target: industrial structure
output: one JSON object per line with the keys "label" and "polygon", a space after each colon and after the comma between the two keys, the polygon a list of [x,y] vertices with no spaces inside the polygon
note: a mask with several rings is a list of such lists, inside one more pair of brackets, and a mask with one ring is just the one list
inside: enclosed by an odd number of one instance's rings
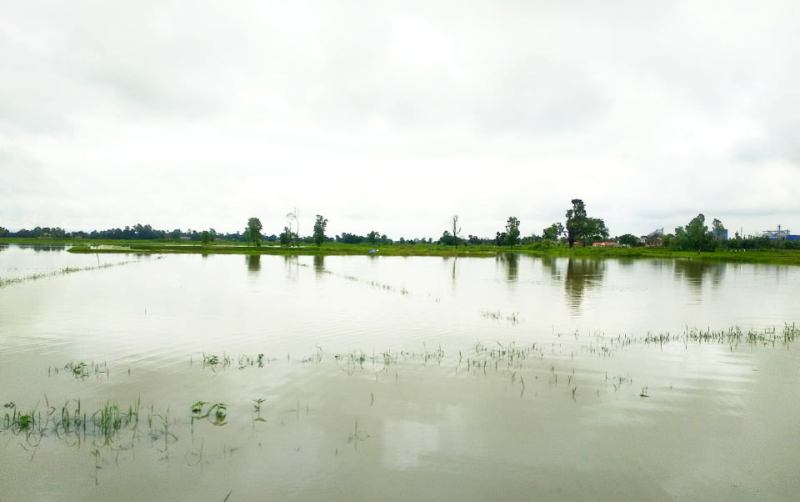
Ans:
{"label": "industrial structure", "polygon": [[779,240],[800,241],[800,235],[793,235],[789,229],[783,229],[781,225],[777,225],[777,230],[767,230],[763,231],[761,236],[768,238],[772,240]]}

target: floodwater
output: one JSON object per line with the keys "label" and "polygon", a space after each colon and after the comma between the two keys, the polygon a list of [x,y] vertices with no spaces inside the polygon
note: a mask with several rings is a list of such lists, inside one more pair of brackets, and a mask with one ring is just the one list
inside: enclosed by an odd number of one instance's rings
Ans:
{"label": "floodwater", "polygon": [[286,500],[796,500],[800,487],[797,465],[800,458],[800,331],[787,326],[800,319],[800,267],[661,260],[577,260],[506,255],[498,258],[209,256],[72,255],[62,248],[0,247],[0,406],[0,500],[233,501]]}

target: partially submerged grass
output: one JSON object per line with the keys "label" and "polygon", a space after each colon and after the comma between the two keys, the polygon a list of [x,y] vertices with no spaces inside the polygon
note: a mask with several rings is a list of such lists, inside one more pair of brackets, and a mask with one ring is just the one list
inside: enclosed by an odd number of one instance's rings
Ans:
{"label": "partially submerged grass", "polygon": [[741,344],[755,344],[766,345],[789,344],[800,338],[800,328],[794,323],[790,324],[786,323],[782,330],[773,327],[760,330],[754,329],[743,330],[739,327],[733,327],[723,330],[688,328],[681,334],[673,335],[669,333],[662,333],[656,334],[648,333],[641,341],[648,344],[656,344],[663,345],[667,343],[676,342],[682,343],[713,344],[730,345],[735,346]]}
{"label": "partially submerged grass", "polygon": [[393,365],[403,362],[407,362],[414,361],[426,364],[433,362],[440,364],[445,357],[445,353],[441,346],[431,350],[423,344],[422,350],[416,351],[411,351],[403,350],[394,352],[390,350],[387,350],[369,355],[360,350],[356,350],[344,353],[336,353],[332,356],[338,364],[349,373],[353,373],[355,369],[364,369],[365,364],[369,364],[373,369],[384,370]]}
{"label": "partially submerged grass", "polygon": [[513,325],[518,324],[521,320],[518,312],[513,312],[506,314],[500,311],[482,310],[480,315],[484,318],[499,321],[504,320]]}
{"label": "partially submerged grass", "polygon": [[125,409],[114,403],[108,402],[91,413],[82,407],[80,400],[66,402],[59,408],[51,406],[48,401],[42,410],[37,406],[28,410],[19,409],[14,401],[5,403],[1,431],[8,431],[14,434],[24,433],[29,437],[34,434],[40,438],[50,433],[57,436],[72,435],[80,439],[90,438],[105,444],[114,440],[122,430],[135,430],[139,426],[140,412],[140,404],[138,400]]}
{"label": "partially submerged grass", "polygon": [[[624,334],[609,336],[600,333],[555,335],[544,341],[533,343],[502,342],[476,343],[463,350],[446,353],[441,346],[411,350],[325,352],[319,347],[307,357],[285,358],[288,365],[330,365],[322,368],[324,378],[346,378],[338,370],[357,376],[362,390],[353,413],[367,413],[367,417],[396,408],[385,406],[398,396],[385,399],[377,382],[390,367],[397,382],[397,374],[414,365],[426,392],[442,392],[442,400],[452,397],[449,378],[462,378],[460,390],[491,384],[491,392],[505,392],[507,398],[531,400],[548,391],[553,399],[572,405],[607,396],[615,400],[636,401],[639,407],[659,406],[662,397],[672,389],[671,382],[635,381],[631,374],[610,374],[573,365],[573,354],[612,357],[612,353],[638,344],[651,347],[646,352],[671,344],[681,346],[713,344],[733,349],[741,345],[751,350],[786,346],[800,340],[800,326],[788,323],[781,327],[762,329],[686,329],[681,333],[649,333],[639,336]],[[126,406],[111,400],[90,409],[79,400],[68,400],[61,406],[51,406],[45,396],[44,405],[20,406],[14,401],[7,401],[0,410],[0,432],[16,436],[23,449],[35,452],[43,438],[56,437],[71,446],[89,442],[88,450],[95,460],[94,475],[110,462],[105,455],[117,456],[142,441],[147,442],[165,459],[169,458],[180,433],[191,429],[193,449],[184,456],[190,466],[203,464],[206,453],[202,442],[198,450],[194,444],[195,427],[224,438],[241,433],[243,422],[252,425],[252,434],[272,429],[276,433],[290,421],[283,419],[286,413],[292,413],[300,423],[303,410],[314,419],[307,401],[298,400],[292,409],[280,405],[289,397],[285,395],[267,406],[265,398],[249,399],[237,404],[214,400],[184,401],[177,420],[171,419],[169,410],[142,407],[139,400]],[[263,353],[235,357],[205,353],[202,358],[203,368],[267,368],[267,361],[283,364],[283,359],[268,359]],[[339,429],[340,439],[356,450],[370,437],[358,419],[354,419],[352,429],[347,425]],[[58,370],[80,379],[107,371],[107,365],[75,361]],[[331,410],[330,403],[319,407],[321,414]],[[225,455],[232,454],[237,448],[226,446]],[[364,382],[373,372],[376,383]],[[313,425],[325,427],[328,421]],[[321,380],[300,380],[317,383]]]}
{"label": "partially submerged grass", "polygon": [[57,270],[32,274],[24,276],[4,279],[0,277],[0,288],[6,287],[11,285],[48,278],[56,277],[80,272],[101,270],[124,265],[135,262],[137,260],[128,260],[126,261],[115,262],[82,267],[64,267]]}
{"label": "partially submerged grass", "polygon": [[[359,349],[343,352],[327,353],[320,347],[308,355],[293,358],[291,354],[287,354],[285,360],[290,363],[294,360],[304,365],[319,365],[332,361],[348,374],[366,370],[381,372],[398,365],[411,363],[449,365],[472,372],[484,372],[490,368],[494,370],[516,370],[522,367],[528,359],[543,360],[547,354],[552,355],[559,351],[572,358],[579,352],[605,358],[613,356],[615,352],[637,344],[665,346],[669,344],[690,345],[714,344],[730,346],[731,350],[740,345],[755,346],[768,346],[787,345],[800,340],[800,325],[787,323],[781,328],[772,327],[763,329],[734,327],[716,330],[712,329],[687,328],[681,333],[648,333],[638,336],[624,333],[612,335],[596,332],[582,335],[577,332],[566,334],[554,334],[554,340],[564,340],[557,343],[552,339],[526,344],[496,342],[490,345],[478,342],[468,349],[455,351],[448,354],[441,345],[432,349],[423,344],[420,350],[387,350],[369,352]],[[240,369],[265,367],[281,359],[268,357],[261,353],[254,355],[243,354],[236,356],[203,353],[201,366],[215,371],[232,367]]]}
{"label": "partially submerged grass", "polygon": [[91,376],[98,376],[103,375],[108,379],[110,372],[106,361],[101,363],[92,361],[88,362],[82,361],[68,362],[62,367],[48,367],[48,376],[58,375],[63,372],[79,380],[85,379]]}
{"label": "partially submerged grass", "polygon": [[[254,355],[246,354],[241,354],[235,357],[224,353],[221,355],[210,353],[202,353],[201,360],[201,367],[204,369],[211,369],[212,371],[223,370],[228,368],[234,366],[241,370],[253,367],[262,368],[269,363],[276,361],[276,359],[266,357],[264,353],[259,353]],[[194,364],[194,359],[190,357],[190,364]]]}
{"label": "partially submerged grass", "polygon": [[227,416],[227,405],[221,402],[211,403],[204,401],[196,401],[191,407],[191,418],[192,424],[197,420],[206,420],[213,425],[218,426],[222,426],[227,424],[226,420]]}
{"label": "partially submerged grass", "polygon": [[[396,380],[400,371],[408,366],[441,368],[445,375],[484,378],[491,375],[501,376],[521,399],[531,387],[535,396],[537,381],[562,390],[574,401],[591,395],[592,384],[585,381],[586,373],[577,373],[571,362],[578,353],[605,358],[637,344],[662,348],[669,344],[682,346],[711,344],[736,349],[739,345],[751,348],[785,347],[800,340],[800,325],[787,323],[781,327],[761,329],[745,329],[734,327],[719,330],[687,328],[681,333],[649,333],[639,336],[624,334],[608,336],[601,333],[556,335],[545,341],[525,344],[496,342],[489,344],[478,342],[466,349],[447,354],[443,347],[428,348],[424,343],[420,350],[351,351],[327,353],[319,347],[310,355],[293,359],[287,355],[286,364],[313,365],[331,364],[328,369],[337,368],[349,375],[372,374],[377,379],[391,368]],[[128,441],[142,433],[163,445],[162,450],[166,456],[171,442],[177,439],[172,427],[177,423],[169,418],[169,409],[158,413],[153,406],[142,408],[139,400],[126,406],[110,401],[90,410],[79,400],[68,400],[60,407],[52,406],[45,397],[43,406],[23,407],[12,401],[6,402],[0,411],[0,431],[22,436],[33,443],[49,435],[106,445],[123,441],[122,434],[128,434]],[[202,421],[219,427],[229,424],[228,404],[221,401],[198,400],[189,406],[183,425]],[[235,357],[205,353],[202,358],[202,367],[216,369],[234,366],[240,368],[263,368],[279,359],[269,359],[262,353]],[[82,380],[92,375],[109,375],[107,363],[75,361],[58,370]],[[604,383],[615,392],[633,386],[633,377],[628,374],[610,377],[606,372]],[[248,401],[251,422],[267,422],[263,415],[265,398]],[[651,398],[650,387],[641,384],[640,393],[630,392],[632,396]],[[368,405],[375,405],[375,392],[370,390]],[[300,414],[300,401],[292,413]]]}

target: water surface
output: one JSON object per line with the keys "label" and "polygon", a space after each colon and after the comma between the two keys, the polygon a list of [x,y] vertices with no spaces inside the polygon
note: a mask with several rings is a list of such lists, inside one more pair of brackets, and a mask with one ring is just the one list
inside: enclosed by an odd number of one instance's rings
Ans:
{"label": "water surface", "polygon": [[[208,256],[73,255],[60,248],[0,247],[0,358],[0,402],[46,415],[34,430],[0,424],[0,500],[224,500],[350,500],[527,500],[792,500],[800,487],[797,475],[800,358],[795,343],[781,339],[785,323],[799,319],[800,267],[705,263],[681,260],[593,260],[505,255],[497,258]],[[92,413],[109,402],[126,409],[138,402],[140,420],[104,436],[91,427]],[[63,407],[74,410],[78,399],[90,425],[85,432],[66,431],[56,423]],[[209,417],[193,420],[192,404],[225,403],[224,426]],[[761,337],[703,336],[690,330],[725,330],[734,326],[759,332]]]}

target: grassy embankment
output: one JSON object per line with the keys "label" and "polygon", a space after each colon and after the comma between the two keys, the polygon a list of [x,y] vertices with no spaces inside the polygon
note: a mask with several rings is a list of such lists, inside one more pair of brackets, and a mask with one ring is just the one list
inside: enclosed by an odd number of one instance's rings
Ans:
{"label": "grassy embankment", "polygon": [[547,246],[539,244],[516,246],[512,248],[487,245],[446,246],[437,244],[349,244],[329,242],[319,247],[307,244],[291,247],[283,247],[265,242],[259,247],[251,246],[241,242],[217,241],[211,243],[139,240],[42,239],[0,238],[0,245],[5,243],[71,246],[69,250],[76,253],[142,253],[247,254],[286,255],[367,255],[371,249],[378,249],[378,255],[389,256],[453,256],[492,257],[503,253],[512,252],[534,256],[586,258],[621,258],[625,259],[646,258],[684,259],[725,262],[766,263],[800,265],[800,251],[771,249],[742,251],[724,250],[705,252],[680,251],[662,248],[569,248],[564,245]]}

